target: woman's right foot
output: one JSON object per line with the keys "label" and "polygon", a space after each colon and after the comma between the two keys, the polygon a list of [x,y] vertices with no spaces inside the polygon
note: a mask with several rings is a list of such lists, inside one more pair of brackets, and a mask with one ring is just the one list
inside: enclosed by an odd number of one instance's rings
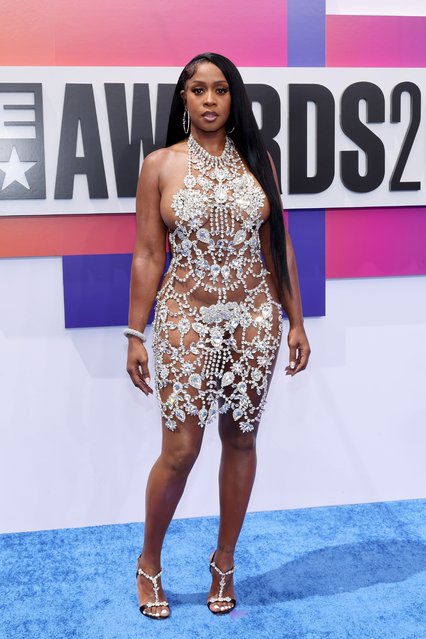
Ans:
{"label": "woman's right foot", "polygon": [[[137,589],[140,611],[145,615],[157,619],[167,618],[170,614],[169,606],[165,598],[164,592],[161,585],[161,568],[144,563],[140,555],[137,562],[137,571],[136,575],[137,583]],[[158,605],[146,605],[150,603]]]}

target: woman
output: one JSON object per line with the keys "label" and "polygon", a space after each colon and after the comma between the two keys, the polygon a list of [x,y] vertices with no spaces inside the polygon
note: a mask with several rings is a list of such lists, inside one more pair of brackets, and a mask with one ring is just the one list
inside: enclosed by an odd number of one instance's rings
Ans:
{"label": "woman", "polygon": [[[153,393],[143,332],[153,301],[157,300],[154,324],[155,386],[162,413],[162,450],[149,475],[146,492],[146,513],[143,550],[137,564],[137,586],[141,613],[160,620],[171,614],[160,581],[160,557],[164,537],[186,484],[187,477],[199,453],[205,425],[218,414],[222,451],[220,467],[220,521],[217,546],[210,559],[212,582],[207,605],[213,614],[229,613],[236,604],[233,583],[233,555],[249,501],[256,470],[256,436],[280,342],[283,307],[290,321],[288,340],[290,359],[285,374],[294,375],[306,367],[311,350],[304,330],[296,266],[290,236],[285,232],[275,167],[263,144],[239,71],[225,56],[206,52],[192,59],[181,72],[172,102],[166,146],[145,157],[137,189],[137,236],[132,266],[129,325],[125,332],[129,339],[127,369],[134,384],[147,395]],[[165,263],[167,234],[173,259],[157,295]]]}

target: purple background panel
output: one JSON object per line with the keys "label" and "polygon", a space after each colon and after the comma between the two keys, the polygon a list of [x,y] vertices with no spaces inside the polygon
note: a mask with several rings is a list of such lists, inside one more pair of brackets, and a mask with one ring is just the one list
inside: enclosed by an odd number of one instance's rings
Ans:
{"label": "purple background panel", "polygon": [[288,49],[288,66],[295,67],[320,67],[325,66],[326,46],[325,32],[326,14],[325,0],[288,0],[287,5],[287,17],[288,33],[287,37]]}
{"label": "purple background panel", "polygon": [[[91,255],[63,256],[63,274],[65,321],[65,328],[76,328],[102,326],[126,326],[128,322],[129,290],[132,254],[110,254],[106,255]],[[149,317],[148,323],[152,322],[154,313],[154,306]],[[170,261],[168,254],[165,269],[167,269]]]}
{"label": "purple background panel", "polygon": [[130,271],[132,256],[127,254],[118,254],[114,255],[87,255],[63,256],[63,272],[65,323],[66,328],[101,326],[127,325],[127,318],[129,299],[129,291]]}
{"label": "purple background panel", "polygon": [[[298,268],[304,316],[325,316],[325,211],[316,209],[308,210],[288,211],[288,227],[293,242]],[[326,20],[326,11],[325,0],[288,0],[287,7],[288,43],[288,66],[297,67],[321,67],[325,65],[326,40],[325,26]]]}
{"label": "purple background panel", "polygon": [[325,316],[325,214],[323,210],[311,209],[313,210],[293,210],[288,212],[288,226],[294,247],[299,276],[303,310],[304,316]]}

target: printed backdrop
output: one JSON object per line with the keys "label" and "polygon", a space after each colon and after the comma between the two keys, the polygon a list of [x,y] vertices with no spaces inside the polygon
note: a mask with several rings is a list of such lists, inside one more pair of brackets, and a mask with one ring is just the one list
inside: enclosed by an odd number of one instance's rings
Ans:
{"label": "printed backdrop", "polygon": [[[0,62],[4,68],[0,83],[0,257],[62,256],[66,327],[126,324],[130,262],[135,230],[132,199],[122,184],[124,198],[104,201],[117,175],[112,138],[99,136],[92,125],[97,96],[91,85],[108,78],[99,67],[126,67],[110,71],[111,81],[119,87],[120,78],[133,78],[133,82],[153,82],[171,85],[181,68],[194,54],[211,49],[230,57],[256,84],[273,85],[272,79],[305,77],[304,82],[328,85],[330,77],[348,78],[346,85],[369,80],[375,87],[388,77],[382,115],[366,114],[376,135],[379,122],[386,122],[383,140],[391,129],[390,94],[395,85],[410,81],[408,94],[401,98],[401,119],[404,130],[412,131],[418,115],[419,127],[409,149],[405,140],[407,174],[400,180],[410,181],[410,194],[405,187],[381,200],[367,193],[355,208],[320,208],[320,196],[309,205],[291,205],[286,168],[286,153],[281,153],[284,204],[288,207],[288,225],[296,248],[305,316],[325,315],[325,278],[426,274],[426,212],[422,190],[426,189],[424,125],[420,119],[426,48],[426,6],[418,0],[407,0],[402,11],[396,0],[270,0],[264,3],[220,0],[208,7],[191,0],[157,3],[126,2],[125,8],[112,0],[67,3],[63,0],[47,0],[42,7],[34,0],[23,0],[18,4],[0,0]],[[91,181],[84,174],[89,153],[96,159],[98,171]],[[382,156],[387,185],[400,149],[396,148],[392,161]],[[79,211],[75,193],[93,188],[92,197]],[[61,113],[74,125],[74,136],[70,142],[58,118]],[[110,89],[110,109],[120,106],[120,89]],[[44,117],[40,120],[41,82],[46,87]],[[285,126],[277,139],[283,152],[288,147]],[[74,165],[67,164],[66,146],[74,145]],[[39,140],[53,140],[54,152],[47,153]],[[377,103],[381,109],[380,91],[368,87]],[[350,110],[346,134],[356,119]],[[305,72],[287,71],[286,67],[306,67]],[[56,94],[46,91],[56,77]],[[32,191],[31,180],[46,187]],[[363,168],[369,171],[379,164],[376,160]],[[87,106],[83,120],[79,109],[83,102]],[[336,67],[335,71],[324,69],[315,73],[315,67]],[[360,130],[359,146],[365,137],[365,128]],[[372,144],[380,156],[381,141]],[[337,206],[330,199],[321,205]],[[151,134],[159,124],[150,124]],[[386,201],[390,206],[376,206]]]}

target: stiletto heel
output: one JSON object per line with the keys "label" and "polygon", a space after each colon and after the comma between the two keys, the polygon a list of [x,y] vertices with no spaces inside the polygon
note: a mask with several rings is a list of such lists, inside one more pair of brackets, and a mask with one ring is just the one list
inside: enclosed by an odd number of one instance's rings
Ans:
{"label": "stiletto heel", "polygon": [[[216,596],[209,597],[207,604],[210,611],[214,614],[226,614],[232,611],[236,605],[236,599],[229,597],[230,596],[223,597],[223,591],[226,584],[226,577],[233,574],[235,571],[235,564],[230,570],[223,572],[221,571],[213,560],[216,551],[214,551],[210,557],[209,568],[211,574],[213,575],[212,568],[220,575],[219,592]],[[214,611],[211,607],[212,604],[221,602],[228,606],[223,610],[219,609]]]}

